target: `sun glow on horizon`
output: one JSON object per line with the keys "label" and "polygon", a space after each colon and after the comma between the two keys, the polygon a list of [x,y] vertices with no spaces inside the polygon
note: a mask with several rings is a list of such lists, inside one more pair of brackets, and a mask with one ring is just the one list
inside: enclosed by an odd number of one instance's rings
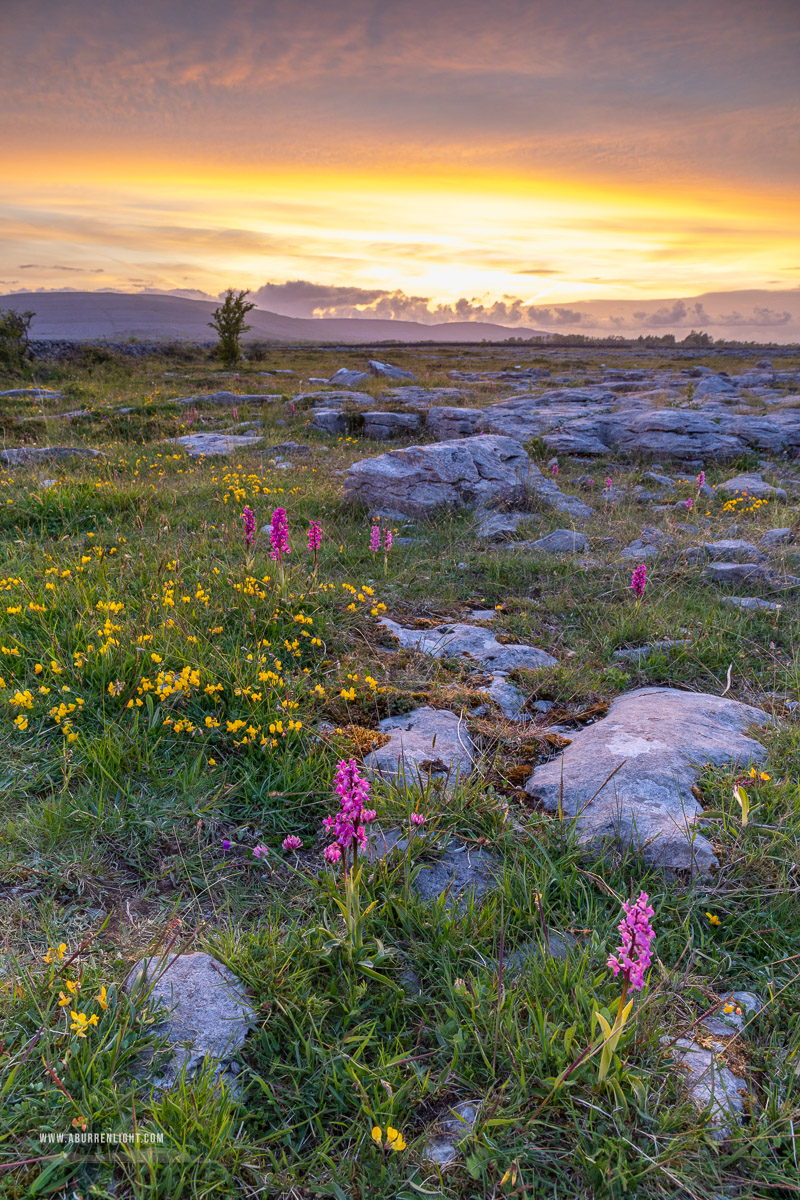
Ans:
{"label": "sun glow on horizon", "polygon": [[695,291],[764,286],[782,275],[791,243],[786,233],[791,201],[781,193],[756,198],[740,189],[695,191],[620,185],[611,181],[533,178],[520,172],[410,171],[388,179],[381,171],[297,168],[230,170],[222,166],[117,160],[73,161],[50,185],[26,157],[9,165],[5,201],[0,212],[16,261],[5,260],[0,275],[17,279],[22,265],[57,256],[58,268],[40,271],[36,286],[64,286],[64,273],[79,273],[103,287],[194,287],[215,294],[229,283],[247,287],[303,276],[325,283],[357,282],[360,287],[398,289],[446,304],[460,297],[546,296],[552,303],[604,298],[644,298]]}

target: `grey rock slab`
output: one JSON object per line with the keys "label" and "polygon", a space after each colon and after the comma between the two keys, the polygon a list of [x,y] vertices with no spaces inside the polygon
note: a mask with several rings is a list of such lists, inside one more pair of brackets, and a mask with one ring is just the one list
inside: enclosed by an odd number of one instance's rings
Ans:
{"label": "grey rock slab", "polygon": [[596,419],[604,441],[620,452],[651,456],[681,462],[705,457],[722,458],[734,457],[742,453],[745,443],[736,437],[725,435],[710,415],[673,408],[663,408],[610,414]]}
{"label": "grey rock slab", "polygon": [[726,596],[722,598],[722,603],[728,606],[737,608],[748,611],[775,611],[781,609],[783,605],[754,597]]}
{"label": "grey rock slab", "polygon": [[572,424],[552,432],[543,433],[542,438],[547,448],[561,454],[579,456],[587,455],[592,456],[602,456],[610,453],[610,447],[595,434],[588,430],[577,429]]}
{"label": "grey rock slab", "polygon": [[511,497],[520,490],[534,468],[520,443],[510,438],[495,436],[477,436],[464,439],[392,450],[378,457],[361,460],[350,467],[345,480],[344,499],[357,501],[394,517],[429,515],[442,508],[480,505],[494,499]]}
{"label": "grey rock slab", "polygon": [[718,1037],[728,1037],[741,1032],[751,1017],[760,1012],[763,1006],[760,998],[753,993],[745,991],[736,991],[725,994],[723,998],[724,1002],[714,1015],[703,1019],[702,1024],[709,1033]]}
{"label": "grey rock slab", "polygon": [[512,539],[522,522],[532,520],[532,514],[524,512],[501,512],[480,510],[475,514],[479,518],[475,531],[475,536],[479,541],[504,542]]}
{"label": "grey rock slab", "polygon": [[309,456],[313,453],[311,447],[292,441],[288,441],[283,443],[272,446],[268,448],[268,453],[275,455],[304,456]]}
{"label": "grey rock slab", "polygon": [[50,447],[25,447],[0,451],[0,461],[12,466],[54,460],[66,460],[74,458],[100,459],[104,457],[100,451],[81,447],[54,446]]}
{"label": "grey rock slab", "polygon": [[455,838],[437,852],[435,847],[426,846],[424,832],[410,839],[402,829],[395,827],[385,830],[371,825],[367,835],[366,858],[371,862],[395,859],[408,853],[410,847],[421,868],[413,883],[414,890],[424,901],[436,901],[445,896],[445,908],[463,910],[470,896],[478,903],[493,886],[501,864],[499,858],[482,849],[471,850]]}
{"label": "grey rock slab", "polygon": [[330,434],[344,433],[347,429],[347,416],[343,410],[323,408],[315,411],[311,418],[311,425],[320,431]]}
{"label": "grey rock slab", "polygon": [[260,436],[233,435],[208,432],[199,432],[168,439],[169,442],[184,446],[189,457],[196,458],[210,456],[228,456],[244,449],[250,449],[259,444],[261,440]]}
{"label": "grey rock slab", "polygon": [[187,1078],[196,1073],[207,1060],[213,1063],[216,1078],[235,1088],[236,1058],[244,1043],[249,1025],[255,1015],[240,982],[231,970],[206,953],[196,952],[173,956],[166,960],[155,957],[141,959],[132,969],[125,983],[126,990],[136,999],[151,978],[155,980],[148,1004],[159,1001],[168,1012],[159,1030],[169,1041],[171,1058],[150,1081],[157,1090],[165,1090],[174,1086],[185,1067]]}
{"label": "grey rock slab", "polygon": [[462,912],[470,896],[477,905],[494,886],[501,864],[500,858],[481,848],[471,849],[453,838],[437,858],[423,861],[414,881],[414,888],[424,901],[437,901],[444,896],[446,909],[456,908]]}
{"label": "grey rock slab", "polygon": [[372,406],[375,402],[373,397],[367,393],[345,389],[330,389],[298,394],[289,402],[295,405],[309,401],[320,407],[329,407],[333,405],[364,406]]}
{"label": "grey rock slab", "polygon": [[765,556],[752,543],[734,537],[733,539],[724,539],[714,542],[688,548],[685,552],[685,557],[691,561],[701,560],[752,563],[765,562]]}
{"label": "grey rock slab", "polygon": [[587,552],[589,544],[585,534],[567,529],[558,529],[542,538],[526,543],[526,547],[532,551],[551,553],[565,553],[569,554]]}
{"label": "grey rock slab", "polygon": [[660,548],[652,543],[646,543],[637,538],[620,552],[619,557],[625,560],[640,560],[644,558],[652,558],[657,557],[660,552]]}
{"label": "grey rock slab", "polygon": [[735,562],[720,561],[710,563],[705,570],[705,577],[716,584],[724,586],[737,585],[744,582],[754,583],[754,582],[767,584],[773,581],[773,574],[759,562]]}
{"label": "grey rock slab", "polygon": [[675,488],[674,484],[671,478],[657,473],[653,471],[643,473],[642,477],[643,481],[656,486],[662,489],[670,492],[674,492]]}
{"label": "grey rock slab", "polygon": [[716,489],[734,496],[747,496],[757,499],[767,499],[772,498],[785,500],[788,496],[783,488],[776,488],[764,481],[758,473],[744,473],[736,476],[719,484]]}
{"label": "grey rock slab", "polygon": [[479,431],[482,415],[481,410],[452,406],[434,406],[427,411],[426,426],[429,432],[440,440],[449,440],[472,436]]}
{"label": "grey rock slab", "polygon": [[708,376],[694,386],[694,400],[715,398],[721,396],[727,396],[735,393],[735,386],[729,378],[718,376]]}
{"label": "grey rock slab", "polygon": [[0,398],[22,398],[45,399],[60,400],[65,398],[65,394],[58,392],[36,387],[27,387],[7,390],[0,392]]}
{"label": "grey rock slab", "polygon": [[535,465],[530,464],[525,484],[526,490],[533,494],[544,506],[549,507],[572,518],[575,522],[587,520],[593,516],[593,509],[585,504],[576,497],[563,493],[553,479],[543,475]]}
{"label": "grey rock slab", "polygon": [[536,768],[524,789],[549,811],[557,811],[562,790],[565,817],[575,820],[578,840],[588,845],[609,838],[640,851],[647,862],[671,870],[706,875],[718,865],[710,842],[694,829],[703,812],[691,790],[702,764],[762,762],[767,754],[761,744],[745,733],[750,726],[769,721],[764,711],[726,698],[665,688],[642,688],[614,700],[605,718],[571,735],[572,740],[561,756]]}
{"label": "grey rock slab", "polygon": [[391,780],[406,780],[411,784],[429,777],[445,783],[446,787],[451,788],[471,775],[473,767],[474,747],[464,721],[456,713],[424,706],[401,716],[387,718],[380,722],[380,731],[389,735],[390,741],[382,747],[371,752],[364,759],[365,768],[375,776]]}
{"label": "grey rock slab", "polygon": [[421,423],[419,415],[411,413],[380,412],[374,410],[364,414],[363,436],[379,439],[388,439],[400,436],[406,436],[418,432]]}
{"label": "grey rock slab", "polygon": [[728,1136],[732,1121],[741,1118],[745,1111],[743,1096],[747,1094],[748,1090],[743,1080],[732,1073],[730,1069],[718,1060],[717,1055],[725,1049],[724,1043],[713,1043],[715,1049],[707,1049],[687,1038],[678,1038],[669,1049],[674,1060],[685,1073],[687,1090],[691,1099],[700,1112],[708,1111],[710,1124],[714,1129],[717,1137],[723,1139]]}
{"label": "grey rock slab", "polygon": [[459,1159],[459,1143],[471,1134],[477,1121],[481,1105],[480,1101],[461,1101],[430,1127],[429,1134],[421,1153],[421,1160],[443,1169],[452,1165]]}
{"label": "grey rock slab", "polygon": [[761,546],[768,549],[793,543],[795,539],[794,531],[790,528],[776,528],[766,532],[762,537],[760,541]]}
{"label": "grey rock slab", "polygon": [[528,645],[500,643],[489,629],[466,623],[443,624],[432,629],[418,630],[409,629],[388,618],[382,618],[379,623],[395,637],[403,648],[410,648],[437,658],[468,655],[478,661],[482,666],[495,672],[507,672],[520,668],[534,670],[557,665],[557,660],[542,650]]}
{"label": "grey rock slab", "polygon": [[355,387],[370,380],[370,373],[344,368],[340,368],[331,376],[329,382],[332,384],[347,387]]}
{"label": "grey rock slab", "polygon": [[519,722],[528,719],[525,708],[526,698],[523,692],[513,684],[509,683],[504,675],[498,674],[493,677],[491,685],[486,689],[491,698],[498,704],[507,719]]}
{"label": "grey rock slab", "polygon": [[403,386],[405,387],[389,388],[380,393],[380,399],[385,401],[389,400],[398,403],[418,406],[422,409],[432,410],[431,406],[452,405],[466,400],[466,393],[462,390],[448,387],[436,388],[428,388],[421,386]]}
{"label": "grey rock slab", "polygon": [[415,381],[417,377],[412,372],[378,360],[369,360],[367,365],[370,373],[375,377],[386,379]]}

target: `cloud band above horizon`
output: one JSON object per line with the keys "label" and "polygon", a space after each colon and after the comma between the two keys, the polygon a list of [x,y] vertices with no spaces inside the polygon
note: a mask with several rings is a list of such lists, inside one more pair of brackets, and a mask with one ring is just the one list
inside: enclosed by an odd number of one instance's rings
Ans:
{"label": "cloud band above horizon", "polygon": [[373,303],[388,306],[424,296],[447,309],[476,294],[491,306],[535,302],[564,304],[592,296],[687,295],[708,289],[794,286],[800,255],[797,214],[799,10],[788,0],[665,1],[656,6],[617,0],[600,10],[588,0],[498,0],[490,9],[475,0],[344,0],[336,7],[313,0],[163,0],[124,5],[88,0],[5,0],[0,17],[0,93],[3,103],[4,197],[0,206],[0,287],[56,286],[69,271],[86,286],[197,288],[214,293],[227,284],[256,287],[265,279],[319,278],[323,285],[381,292]]}

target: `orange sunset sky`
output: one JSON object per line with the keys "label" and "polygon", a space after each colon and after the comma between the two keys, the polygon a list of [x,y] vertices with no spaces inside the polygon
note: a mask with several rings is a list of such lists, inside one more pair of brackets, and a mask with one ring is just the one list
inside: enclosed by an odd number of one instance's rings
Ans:
{"label": "orange sunset sky", "polygon": [[189,290],[215,296],[226,286],[251,287],[265,307],[292,315],[512,316],[524,305],[544,306],[591,300],[643,300],[747,289],[795,290],[800,286],[799,110],[800,10],[794,0],[595,1],[343,0],[336,4],[311,0],[1,0],[0,13],[3,172],[0,188],[0,291],[55,289]]}

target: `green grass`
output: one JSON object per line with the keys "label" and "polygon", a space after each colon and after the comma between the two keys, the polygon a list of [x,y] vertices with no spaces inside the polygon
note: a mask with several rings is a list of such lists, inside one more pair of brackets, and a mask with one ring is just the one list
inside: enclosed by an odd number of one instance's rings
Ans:
{"label": "green grass", "polygon": [[[104,452],[97,462],[56,462],[0,471],[0,677],[0,1195],[107,1197],[476,1197],[778,1197],[796,1192],[800,1025],[798,873],[800,726],[784,702],[800,694],[797,593],[784,593],[779,614],[732,611],[681,552],[701,539],[686,523],[708,520],[707,541],[736,525],[753,542],[769,527],[797,523],[796,506],[711,503],[690,518],[623,505],[607,512],[595,491],[589,563],[478,547],[466,515],[397,530],[417,540],[383,558],[368,551],[369,515],[343,503],[341,470],[386,446],[313,433],[302,405],[240,406],[239,421],[264,420],[265,446],[296,438],[315,450],[283,473],[255,449],[234,459],[194,462],[162,440],[189,427],[175,396],[220,389],[296,393],[303,378],[362,362],[363,355],[299,348],[244,365],[236,381],[206,361],[108,360],[36,368],[35,379],[68,394],[62,402],[10,401],[1,417],[6,445],[86,444]],[[559,667],[514,677],[529,698],[554,700],[561,724],[635,687],[656,684],[723,693],[760,706],[779,720],[763,733],[770,780],[750,789],[755,808],[746,827],[733,794],[736,769],[706,769],[698,784],[721,871],[710,882],[670,880],[616,849],[589,856],[558,820],[535,809],[519,787],[531,767],[553,753],[552,739],[507,725],[459,662],[392,649],[372,611],[407,621],[454,619],[468,606],[499,607],[494,632],[548,649]],[[489,713],[472,724],[481,752],[476,775],[450,794],[375,786],[375,804],[383,827],[406,823],[415,804],[428,815],[427,845],[455,836],[498,855],[499,883],[480,908],[422,904],[413,889],[422,842],[398,861],[366,868],[361,883],[363,948],[355,955],[340,918],[341,884],[318,870],[335,763],[384,717],[425,703],[466,709],[488,703]],[[163,1042],[154,1011],[134,1006],[121,986],[133,962],[173,941],[226,961],[249,989],[257,1016],[243,1053],[238,1097],[202,1077],[161,1096],[151,1093],[139,1064]],[[661,1039],[678,1036],[730,986],[758,991],[766,1006],[730,1054],[752,1095],[748,1118],[722,1143],[690,1103]],[[613,1015],[620,991],[606,967],[622,900],[642,887],[653,896],[658,955],[606,1081],[599,1083],[596,1054],[556,1082],[590,1042],[594,1010]],[[450,385],[449,369],[486,369],[553,358],[521,347],[392,349],[390,357],[432,386]],[[483,1104],[456,1166],[441,1176],[420,1157],[429,1124],[460,1099]],[[282,587],[262,533],[248,563],[239,514],[249,503],[261,529],[277,505],[289,510],[292,552]],[[656,522],[673,540],[648,566],[648,592],[636,610],[617,550]],[[83,1125],[93,1132],[150,1132],[159,1144],[87,1157],[39,1138]],[[578,383],[600,363],[636,365],[635,351],[557,351]],[[80,1010],[99,1019],[80,1039],[57,1001],[67,979],[80,982]],[[637,665],[613,658],[616,648],[679,637],[688,643]],[[535,949],[543,928],[539,902],[548,928],[576,939],[563,962]],[[408,1149],[386,1155],[369,1136],[373,1124],[401,1129]],[[304,542],[308,520],[320,519],[325,535],[316,578]],[[192,429],[230,428],[233,410],[202,406]],[[499,957],[534,945],[519,975],[499,974]],[[559,527],[565,519],[543,509],[530,513],[532,537]],[[587,466],[562,460],[559,483],[570,493]],[[287,832],[305,841],[296,862],[280,848]],[[43,957],[64,942],[71,967]],[[295,376],[257,376],[266,367],[292,367]],[[91,409],[68,424],[55,413]],[[262,861],[248,853],[259,842],[270,852]],[[479,404],[503,393],[478,387]],[[402,986],[412,968],[421,990]],[[323,720],[342,732],[317,736]],[[223,837],[244,850],[224,853]]]}

